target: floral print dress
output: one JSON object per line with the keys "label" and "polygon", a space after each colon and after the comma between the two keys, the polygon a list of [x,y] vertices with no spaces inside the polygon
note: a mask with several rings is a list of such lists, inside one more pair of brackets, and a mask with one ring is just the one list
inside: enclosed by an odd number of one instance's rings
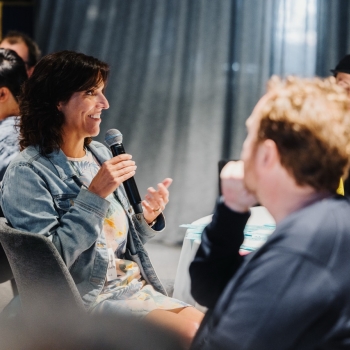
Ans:
{"label": "floral print dress", "polygon": [[[173,298],[168,297],[158,292],[142,278],[139,266],[133,261],[124,259],[129,228],[127,216],[122,206],[112,193],[106,199],[111,203],[103,224],[103,232],[107,242],[109,262],[105,286],[96,300],[93,306],[95,312],[103,311],[120,312],[127,312],[142,317],[146,315],[151,311],[155,309],[163,309],[165,310],[183,308],[189,306],[188,304]],[[68,158],[73,168],[79,177],[81,182],[88,187],[98,171],[100,166],[90,151],[87,150],[85,156],[81,158]]]}

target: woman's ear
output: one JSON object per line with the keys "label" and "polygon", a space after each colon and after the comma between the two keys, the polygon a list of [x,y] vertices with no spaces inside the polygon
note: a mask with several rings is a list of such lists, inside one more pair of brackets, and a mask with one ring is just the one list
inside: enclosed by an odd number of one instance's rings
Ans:
{"label": "woman's ear", "polygon": [[1,87],[0,90],[0,102],[6,102],[8,99],[11,93],[9,89],[6,87]]}
{"label": "woman's ear", "polygon": [[56,106],[59,112],[60,111],[61,113],[62,109],[62,102],[59,102]]}

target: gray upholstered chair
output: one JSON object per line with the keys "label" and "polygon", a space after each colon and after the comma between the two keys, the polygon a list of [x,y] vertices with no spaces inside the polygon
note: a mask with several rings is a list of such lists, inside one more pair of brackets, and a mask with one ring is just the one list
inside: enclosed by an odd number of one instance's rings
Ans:
{"label": "gray upholstered chair", "polygon": [[6,255],[3,248],[1,244],[0,245],[0,283],[3,283],[12,279],[13,279],[13,274]]}
{"label": "gray upholstered chair", "polygon": [[[14,295],[17,295],[18,293],[16,284],[13,278],[13,274],[7,258],[2,246],[0,242],[0,284],[10,280],[11,282],[12,288]],[[2,210],[0,205],[0,217],[4,217]]]}
{"label": "gray upholstered chair", "polygon": [[51,241],[42,235],[29,233],[17,230],[9,226],[5,218],[0,218],[0,242],[6,254],[16,282],[22,306],[24,312],[32,310],[34,307],[39,305],[47,307],[51,305],[55,308],[62,306],[63,307],[85,309],[80,295],[66,265]]}

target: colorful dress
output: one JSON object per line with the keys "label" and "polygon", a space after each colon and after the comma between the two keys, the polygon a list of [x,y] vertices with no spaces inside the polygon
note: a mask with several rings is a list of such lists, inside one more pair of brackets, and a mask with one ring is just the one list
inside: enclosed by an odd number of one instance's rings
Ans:
{"label": "colorful dress", "polygon": [[[104,221],[103,232],[107,241],[109,261],[105,285],[93,306],[94,311],[130,312],[141,317],[144,316],[154,309],[175,309],[189,306],[189,305],[176,299],[168,297],[158,292],[142,278],[139,266],[133,261],[124,259],[129,228],[127,215],[126,215],[122,206],[112,192],[106,199],[111,203]],[[83,158],[68,158],[73,168],[77,173],[81,182],[88,187],[98,171],[100,166],[89,150]]]}

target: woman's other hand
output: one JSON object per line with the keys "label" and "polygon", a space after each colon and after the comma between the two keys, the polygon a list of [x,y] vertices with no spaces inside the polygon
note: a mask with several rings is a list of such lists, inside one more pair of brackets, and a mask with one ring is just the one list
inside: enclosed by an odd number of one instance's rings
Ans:
{"label": "woman's other hand", "polygon": [[173,180],[171,178],[167,178],[157,185],[157,191],[152,187],[148,188],[147,193],[144,200],[142,201],[143,211],[144,216],[147,223],[152,223],[160,213],[164,210],[166,206],[169,201],[169,193],[168,188],[171,184]]}
{"label": "woman's other hand", "polygon": [[100,169],[92,181],[88,189],[92,192],[98,195],[103,198],[105,198],[119,187],[121,183],[135,175],[136,168],[135,162],[131,160],[132,156],[128,154],[122,154],[117,156],[110,159],[103,163]]}

